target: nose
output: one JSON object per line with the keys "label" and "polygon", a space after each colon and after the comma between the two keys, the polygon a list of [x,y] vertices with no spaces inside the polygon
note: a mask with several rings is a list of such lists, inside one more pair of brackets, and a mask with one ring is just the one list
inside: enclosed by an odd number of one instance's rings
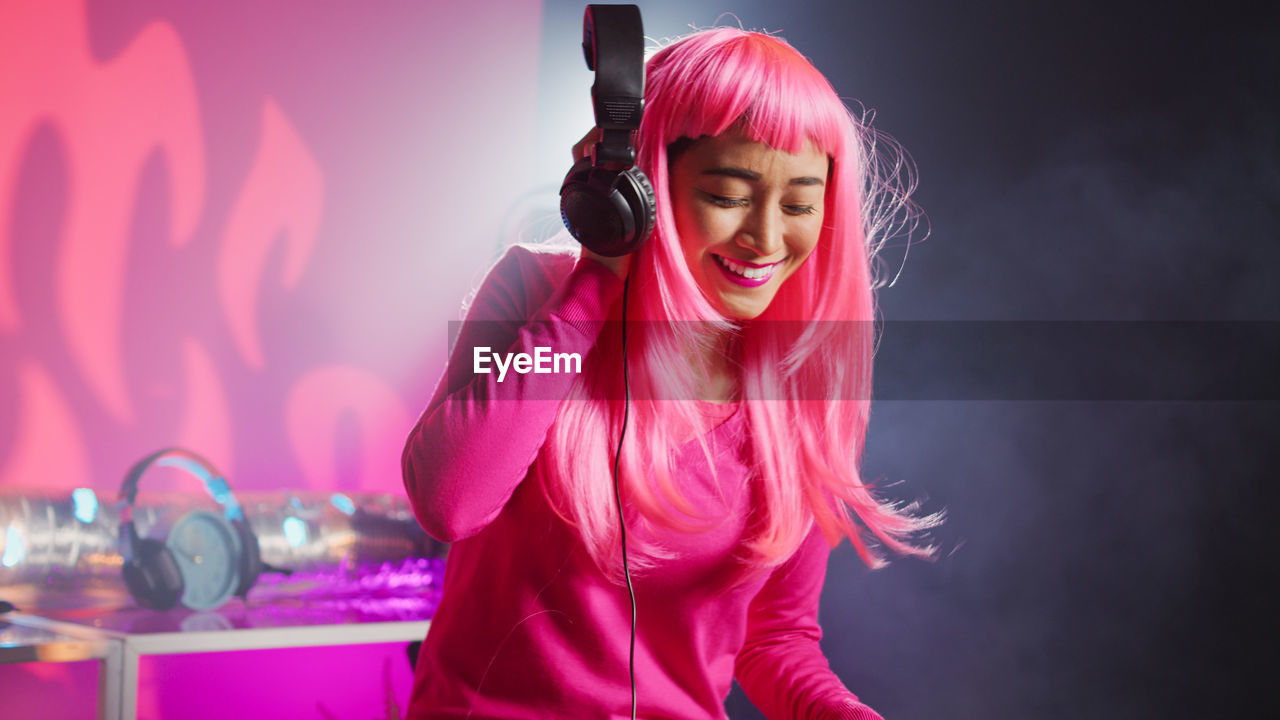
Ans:
{"label": "nose", "polygon": [[737,244],[751,250],[759,256],[764,257],[776,254],[783,247],[783,220],[780,208],[770,208],[760,205],[753,207],[744,219],[736,238]]}

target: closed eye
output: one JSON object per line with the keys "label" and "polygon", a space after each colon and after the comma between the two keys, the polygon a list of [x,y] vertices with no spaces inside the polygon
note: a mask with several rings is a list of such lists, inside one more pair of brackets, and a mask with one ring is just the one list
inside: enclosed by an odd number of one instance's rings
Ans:
{"label": "closed eye", "polygon": [[792,215],[811,215],[817,212],[815,206],[809,205],[786,205],[784,208],[786,212]]}
{"label": "closed eye", "polygon": [[727,208],[737,208],[747,206],[748,202],[746,198],[737,198],[718,195],[704,191],[700,191],[707,201],[718,207]]}

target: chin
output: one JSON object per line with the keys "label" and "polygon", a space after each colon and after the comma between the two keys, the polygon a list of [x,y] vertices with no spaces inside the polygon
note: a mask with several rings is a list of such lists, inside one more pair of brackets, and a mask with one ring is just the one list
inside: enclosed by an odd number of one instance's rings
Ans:
{"label": "chin", "polygon": [[734,321],[749,321],[754,320],[761,316],[767,308],[767,304],[758,307],[754,304],[746,305],[739,303],[726,303],[722,301],[716,304],[716,309],[729,320]]}

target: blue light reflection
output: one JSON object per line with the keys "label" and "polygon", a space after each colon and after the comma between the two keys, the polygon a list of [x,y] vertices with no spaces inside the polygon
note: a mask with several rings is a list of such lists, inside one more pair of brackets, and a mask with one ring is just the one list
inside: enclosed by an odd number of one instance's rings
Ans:
{"label": "blue light reflection", "polygon": [[299,547],[303,545],[307,542],[307,528],[305,522],[296,517],[288,517],[283,522],[283,529],[286,540],[293,547]]}
{"label": "blue light reflection", "polygon": [[0,563],[5,567],[13,567],[23,560],[25,556],[25,545],[21,533],[17,527],[10,525],[7,529],[5,536],[5,542],[3,555],[0,559]]}
{"label": "blue light reflection", "polygon": [[72,497],[75,517],[80,521],[87,524],[93,522],[97,513],[99,505],[96,495],[92,489],[86,488],[78,488],[72,491]]}
{"label": "blue light reflection", "polygon": [[330,503],[336,508],[347,515],[353,515],[355,511],[355,506],[353,501],[347,495],[340,493],[334,493],[330,499]]}

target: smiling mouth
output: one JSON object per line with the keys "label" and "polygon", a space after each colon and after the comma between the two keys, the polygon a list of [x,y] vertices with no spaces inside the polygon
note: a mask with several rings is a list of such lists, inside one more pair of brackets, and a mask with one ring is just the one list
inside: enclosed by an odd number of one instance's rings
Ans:
{"label": "smiling mouth", "polygon": [[768,281],[782,264],[782,261],[766,265],[750,265],[732,260],[723,256],[712,254],[718,266],[733,280],[752,286],[761,285]]}

